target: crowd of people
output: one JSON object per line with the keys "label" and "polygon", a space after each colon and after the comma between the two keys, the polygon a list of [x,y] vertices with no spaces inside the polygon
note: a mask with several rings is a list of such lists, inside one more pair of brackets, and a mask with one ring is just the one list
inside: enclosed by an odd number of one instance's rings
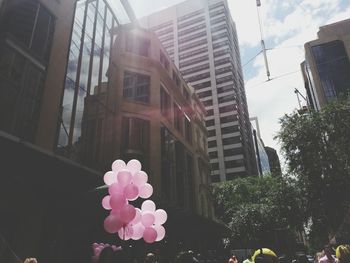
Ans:
{"label": "crowd of people", "polygon": [[[96,262],[91,263],[226,263],[224,262],[230,263],[350,263],[350,245],[340,245],[334,250],[331,245],[326,245],[322,251],[315,254],[314,258],[311,258],[304,254],[297,254],[294,259],[290,259],[282,255],[279,258],[276,253],[270,249],[266,248],[261,248],[254,251],[251,256],[241,262],[240,262],[235,255],[230,256],[226,261],[219,260],[213,257],[205,258],[200,254],[196,254],[191,250],[179,252],[173,260],[168,262],[165,262],[158,253],[154,253],[150,252],[145,255],[142,262],[138,261],[126,250],[114,250],[110,247],[107,247],[102,250]],[[23,263],[40,263],[34,258],[27,258]]]}

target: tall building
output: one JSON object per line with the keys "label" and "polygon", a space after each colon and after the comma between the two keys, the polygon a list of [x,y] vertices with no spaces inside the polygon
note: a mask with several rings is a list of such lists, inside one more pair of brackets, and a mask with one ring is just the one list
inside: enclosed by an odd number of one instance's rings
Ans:
{"label": "tall building", "polygon": [[256,117],[251,117],[250,119],[252,127],[252,131],[254,144],[254,147],[256,159],[258,170],[259,175],[264,175],[270,173],[270,166],[268,156],[265,150],[263,141],[261,137],[259,126],[258,118]]}
{"label": "tall building", "polygon": [[[0,262],[16,263],[27,257],[37,257],[39,262],[89,262],[91,258],[91,243],[98,242],[118,243],[116,236],[107,234],[103,229],[103,223],[106,213],[101,206],[102,197],[107,193],[99,188],[103,183],[102,177],[105,171],[110,169],[111,161],[118,158],[128,159],[136,157],[141,160],[154,188],[154,198],[159,207],[167,210],[169,217],[167,223],[167,244],[174,244],[174,240],[183,241],[191,246],[199,242],[203,245],[218,241],[224,227],[214,221],[210,200],[209,161],[206,151],[206,130],[204,124],[205,109],[194,93],[192,88],[186,85],[180,74],[154,36],[144,32],[134,32],[146,40],[145,46],[136,41],[128,42],[120,27],[131,22],[128,10],[118,0],[0,0],[0,154],[1,158],[0,192]],[[139,56],[131,53],[137,50]],[[149,51],[149,57],[142,55]]]}
{"label": "tall building", "polygon": [[320,27],[318,34],[318,39],[308,42],[304,45],[305,49],[305,60],[301,65],[309,106],[314,109],[319,110],[327,103],[335,100],[348,98],[350,94],[350,61],[350,18],[336,23]]}
{"label": "tall building", "polygon": [[271,172],[272,175],[275,176],[282,176],[281,166],[277,152],[274,148],[266,146],[265,145],[265,149],[267,156],[268,154],[268,159]]}
{"label": "tall building", "polygon": [[140,20],[140,24],[154,30],[174,63],[180,70],[186,81],[192,85],[207,110],[206,125],[208,132],[208,152],[210,157],[212,182],[229,180],[239,176],[253,175],[257,174],[253,143],[243,79],[238,43],[235,25],[231,17],[226,0],[190,0],[151,15]]}

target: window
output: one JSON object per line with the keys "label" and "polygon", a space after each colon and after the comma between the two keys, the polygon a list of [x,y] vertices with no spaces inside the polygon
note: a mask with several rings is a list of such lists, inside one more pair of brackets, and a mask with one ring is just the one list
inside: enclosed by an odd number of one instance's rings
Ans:
{"label": "window", "polygon": [[212,120],[207,120],[206,122],[206,126],[208,127],[216,125],[215,124],[215,122],[213,118]]}
{"label": "window", "polygon": [[208,100],[206,101],[202,101],[202,104],[207,107],[208,106],[212,106],[213,105],[213,101],[212,100]]}
{"label": "window", "polygon": [[135,36],[133,36],[130,34],[128,34],[126,38],[126,51],[129,52],[134,53],[141,56],[146,56],[147,58],[148,54],[150,45],[150,41],[147,39]]}
{"label": "window", "polygon": [[184,28],[184,27],[195,24],[196,23],[204,20],[205,19],[204,16],[199,16],[201,17],[198,17],[194,19],[190,20],[180,24],[178,24],[178,29]]}
{"label": "window", "polygon": [[210,72],[206,72],[206,73],[199,74],[191,77],[187,77],[186,80],[188,82],[194,82],[199,80],[206,79],[210,77]]}
{"label": "window", "polygon": [[186,70],[183,70],[181,71],[182,75],[186,75],[200,71],[207,69],[209,69],[209,64],[206,64],[202,65],[196,66]]}
{"label": "window", "polygon": [[162,64],[164,68],[168,70],[169,68],[169,62],[167,58],[163,52],[161,50],[160,53],[160,60],[161,66]]}
{"label": "window", "polygon": [[9,34],[31,51],[38,58],[45,62],[48,62],[51,45],[54,29],[54,18],[43,5],[34,0],[30,1],[18,1],[12,5],[9,3],[4,17],[0,23],[0,30]]}
{"label": "window", "polygon": [[208,81],[194,85],[192,86],[197,90],[198,90],[206,88],[211,86],[211,81]]}
{"label": "window", "polygon": [[214,110],[212,109],[208,110],[207,111],[207,116],[213,116],[214,114]]}
{"label": "window", "polygon": [[337,97],[346,98],[350,93],[349,82],[350,84],[350,65],[349,61],[343,42],[339,40],[327,43],[312,47],[312,51],[315,59],[323,90],[327,101],[330,101]]}
{"label": "window", "polygon": [[244,164],[244,160],[242,159],[238,160],[225,161],[225,167],[226,169],[233,168],[243,167],[245,166]]}
{"label": "window", "polygon": [[198,98],[203,98],[207,97],[212,96],[212,91],[210,90],[208,91],[202,92],[197,94]]}
{"label": "window", "polygon": [[213,130],[209,130],[208,133],[208,137],[212,137],[216,135],[216,133],[215,129]]}
{"label": "window", "polygon": [[233,102],[235,101],[235,95],[231,94],[229,95],[227,95],[222,97],[218,97],[218,103]]}
{"label": "window", "polygon": [[234,89],[232,84],[227,85],[222,87],[217,88],[217,93],[219,94],[229,91],[233,91]]}
{"label": "window", "polygon": [[238,126],[231,126],[227,127],[221,128],[221,133],[224,134],[228,134],[233,133],[239,131],[239,130]]}
{"label": "window", "polygon": [[149,145],[150,129],[149,121],[137,118],[123,117],[122,122],[122,143],[121,145],[123,154],[136,153],[144,156],[148,154],[149,149]]}
{"label": "window", "polygon": [[218,152],[216,151],[212,151],[214,152],[209,152],[209,157],[212,159],[218,158]]}
{"label": "window", "polygon": [[236,114],[232,114],[234,115],[231,115],[223,117],[220,118],[220,123],[225,123],[237,121],[238,118]]}
{"label": "window", "polygon": [[160,90],[160,101],[161,111],[162,115],[166,117],[170,120],[171,112],[171,104],[170,97],[163,87],[161,85]]}
{"label": "window", "polygon": [[149,102],[150,76],[137,73],[128,71],[124,71],[124,79],[123,94],[124,98],[135,101],[143,102],[147,103]]}
{"label": "window", "polygon": [[173,70],[172,73],[172,77],[176,85],[176,86],[180,87],[181,83],[180,79],[177,74],[175,70]]}
{"label": "window", "polygon": [[208,49],[205,45],[205,47],[200,48],[192,50],[193,51],[189,51],[185,53],[181,53],[179,56],[180,60],[186,59],[187,58],[192,57],[199,54],[204,53],[208,51]]}
{"label": "window", "polygon": [[236,105],[229,105],[225,106],[219,108],[219,113],[223,113],[232,111],[236,110],[237,105],[236,107]]}
{"label": "window", "polygon": [[219,170],[219,163],[211,163],[211,170]]}
{"label": "window", "polygon": [[241,154],[243,154],[243,149],[241,148],[234,148],[232,149],[228,149],[224,150],[224,155],[225,157]]}
{"label": "window", "polygon": [[208,144],[208,148],[212,148],[217,146],[217,144],[216,140],[212,141],[209,141]]}
{"label": "window", "polygon": [[236,136],[238,137],[234,137],[226,138],[222,139],[223,146],[224,145],[230,145],[234,144],[241,143],[241,139],[240,136]]}
{"label": "window", "polygon": [[191,66],[201,62],[209,59],[207,54],[203,56],[199,57],[183,62],[180,63],[180,68],[181,68],[191,65]]}

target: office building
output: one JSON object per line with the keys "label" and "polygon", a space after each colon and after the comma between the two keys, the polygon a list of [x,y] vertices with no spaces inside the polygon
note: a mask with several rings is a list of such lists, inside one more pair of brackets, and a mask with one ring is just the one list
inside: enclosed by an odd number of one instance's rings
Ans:
{"label": "office building", "polygon": [[280,164],[279,157],[276,150],[275,149],[271,147],[265,146],[265,151],[268,157],[269,164],[271,173],[273,176],[282,176],[281,166]]}
{"label": "office building", "polygon": [[350,61],[350,19],[349,19],[320,27],[318,34],[318,39],[308,42],[304,45],[305,49],[305,60],[301,65],[309,106],[316,110],[320,110],[326,103],[337,100],[348,98],[350,93]]}
{"label": "office building", "polygon": [[238,43],[235,25],[231,17],[226,0],[190,0],[140,19],[140,24],[154,30],[174,63],[180,70],[186,81],[194,87],[197,94],[205,106],[207,112],[206,125],[208,132],[208,152],[210,157],[212,182],[229,180],[239,176],[255,175],[257,173],[252,136],[244,87]]}
{"label": "office building", "polygon": [[[158,207],[167,210],[169,217],[167,223],[167,244],[173,244],[174,240],[185,241],[195,246],[201,241],[203,246],[221,239],[223,226],[214,222],[209,193],[209,160],[205,150],[206,131],[203,123],[205,110],[191,88],[184,83],[181,76],[154,38],[149,36],[149,45],[140,48],[140,52],[147,50],[152,54],[148,58],[134,57],[140,65],[122,59],[116,39],[121,25],[130,23],[129,12],[120,1],[90,0],[1,0],[0,5],[0,154],[2,158],[0,180],[0,262],[16,263],[27,257],[37,257],[39,262],[89,262],[91,258],[91,244],[95,242],[118,243],[116,236],[107,234],[103,229],[103,223],[106,213],[101,206],[101,201],[106,192],[100,189],[104,172],[110,169],[111,161],[118,158],[128,159],[136,157],[141,160],[154,188],[154,199]],[[115,65],[122,66],[122,62],[129,66],[129,71],[125,72]],[[181,83],[181,89],[175,90],[174,83]],[[168,76],[174,70],[175,81]],[[168,64],[169,72],[164,70]]]}
{"label": "office building", "polygon": [[271,172],[270,170],[270,166],[268,156],[265,150],[265,147],[263,141],[261,137],[258,119],[257,117],[251,117],[250,119],[252,127],[252,133],[254,144],[254,146],[256,161],[258,169],[258,173],[260,176],[265,175]]}

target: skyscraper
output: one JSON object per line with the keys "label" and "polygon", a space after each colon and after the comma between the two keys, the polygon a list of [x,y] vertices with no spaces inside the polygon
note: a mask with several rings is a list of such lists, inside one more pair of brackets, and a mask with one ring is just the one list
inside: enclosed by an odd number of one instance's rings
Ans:
{"label": "skyscraper", "polygon": [[246,98],[243,79],[236,29],[230,14],[226,0],[190,0],[151,15],[140,20],[141,25],[153,29],[177,67],[179,68],[185,80],[192,85],[207,110],[206,125],[208,133],[208,149],[211,165],[211,178],[213,182],[229,180],[236,177],[256,174],[257,170]]}
{"label": "skyscraper", "polygon": [[311,108],[319,110],[329,102],[340,99],[344,99],[350,97],[350,88],[349,84],[350,80],[350,64],[349,60],[350,56],[350,19],[349,19],[320,27],[318,34],[318,39],[308,42],[304,45],[305,49],[305,60],[301,65],[305,86],[307,92],[308,102]]}

